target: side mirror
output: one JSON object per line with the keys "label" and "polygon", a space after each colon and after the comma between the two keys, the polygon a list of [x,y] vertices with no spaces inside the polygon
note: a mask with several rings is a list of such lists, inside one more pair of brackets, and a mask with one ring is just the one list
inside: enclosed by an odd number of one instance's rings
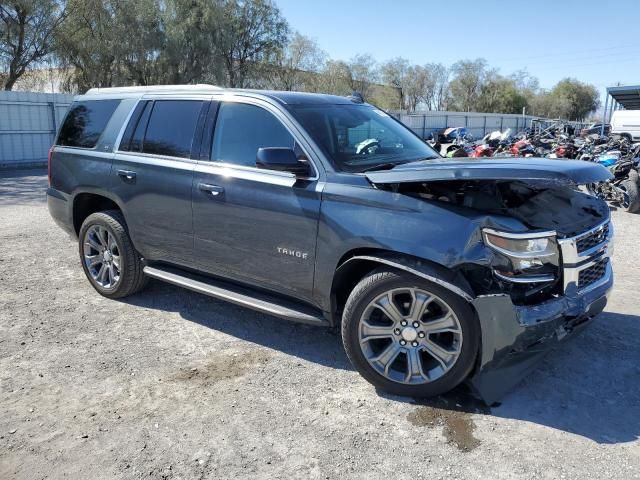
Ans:
{"label": "side mirror", "polygon": [[302,161],[298,160],[294,150],[290,148],[278,147],[270,147],[266,148],[259,148],[257,153],[256,162],[257,168],[276,171],[289,172],[297,176],[308,176],[310,172],[309,164]]}

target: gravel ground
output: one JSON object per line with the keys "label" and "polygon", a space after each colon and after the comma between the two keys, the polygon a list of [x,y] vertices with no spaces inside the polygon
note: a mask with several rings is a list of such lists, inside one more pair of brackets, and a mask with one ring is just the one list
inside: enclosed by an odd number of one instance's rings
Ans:
{"label": "gravel ground", "polygon": [[50,219],[43,196],[47,177],[40,171],[4,173],[0,179],[0,479],[72,478],[76,479],[119,478],[185,479],[200,478],[493,478],[640,478],[640,305],[638,301],[640,216],[615,212],[617,282],[607,311],[584,333],[547,358],[500,406],[489,409],[460,392],[422,404],[378,393],[351,368],[336,336],[321,329],[292,324],[154,281],[144,293],[123,301],[110,301],[98,295],[84,278],[75,245]]}

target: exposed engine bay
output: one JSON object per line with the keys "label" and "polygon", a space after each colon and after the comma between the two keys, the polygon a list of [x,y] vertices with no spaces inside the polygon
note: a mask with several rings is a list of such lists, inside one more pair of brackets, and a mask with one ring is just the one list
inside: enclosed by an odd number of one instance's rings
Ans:
{"label": "exposed engine bay", "polygon": [[[379,187],[425,200],[449,204],[456,208],[472,209],[484,214],[504,215],[517,219],[532,231],[555,231],[559,238],[573,237],[602,223],[609,215],[609,208],[605,202],[573,187],[551,183],[547,181],[451,180],[453,181],[410,182],[381,185]],[[489,294],[508,293],[515,304],[528,305],[539,303],[562,294],[562,272],[559,255],[532,260],[518,262],[495,251],[489,267],[472,262],[459,266],[459,271],[467,280],[476,294]],[[549,281],[526,282],[508,281],[520,275],[529,278],[547,276]]]}
{"label": "exposed engine bay", "polygon": [[424,199],[450,203],[488,213],[506,215],[516,218],[532,229],[556,230],[560,237],[571,237],[593,227],[608,217],[608,207],[604,202],[586,193],[564,186],[554,186],[546,182],[500,181],[439,181],[427,183],[405,183],[389,185],[395,192],[416,196]]}

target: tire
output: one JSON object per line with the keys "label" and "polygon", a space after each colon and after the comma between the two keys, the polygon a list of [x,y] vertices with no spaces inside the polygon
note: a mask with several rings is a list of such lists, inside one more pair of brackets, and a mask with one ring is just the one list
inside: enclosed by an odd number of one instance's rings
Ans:
{"label": "tire", "polygon": [[625,190],[625,191],[629,198],[629,203],[627,207],[621,206],[626,211],[632,213],[640,213],[640,202],[639,187],[637,182],[630,178],[629,178],[621,182],[620,187],[621,189]]}
{"label": "tire", "polygon": [[143,289],[148,284],[148,277],[144,276],[141,257],[135,249],[128,234],[124,217],[117,209],[90,214],[82,224],[79,234],[79,253],[82,266],[89,281],[96,291],[105,297],[113,299],[126,297]]}
{"label": "tire", "polygon": [[[345,351],[353,366],[363,377],[377,388],[393,394],[418,398],[430,397],[444,393],[454,388],[468,376],[474,366],[479,347],[480,327],[468,303],[462,298],[436,284],[402,271],[382,269],[373,272],[362,279],[350,294],[344,309],[341,330]],[[406,326],[391,319],[393,315],[386,315],[378,305],[389,304],[389,292],[398,313],[409,322]],[[408,313],[426,297],[431,300],[423,315]],[[455,360],[446,363],[443,359],[451,356],[454,351]],[[438,360],[427,349],[437,352],[442,359]],[[440,326],[440,332],[432,333],[436,325]],[[440,318],[438,325],[430,319]],[[410,368],[418,363],[421,368]],[[446,308],[454,315],[449,317]]]}

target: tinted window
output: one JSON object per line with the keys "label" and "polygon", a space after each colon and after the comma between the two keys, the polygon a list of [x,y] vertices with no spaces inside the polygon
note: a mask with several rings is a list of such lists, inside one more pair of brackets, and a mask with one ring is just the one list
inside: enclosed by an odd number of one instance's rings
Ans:
{"label": "tinted window", "polygon": [[[147,128],[143,146],[143,152],[153,154],[187,158],[190,156],[192,143],[198,119],[203,103],[199,101],[163,101],[154,102]],[[135,132],[134,140],[139,133]]]}
{"label": "tinted window", "polygon": [[[149,102],[143,102],[138,103],[135,110],[132,114],[130,118],[126,128],[119,146],[119,150],[124,151],[128,151],[131,149],[130,146],[134,131],[141,121],[141,117],[143,113],[149,110]],[[141,139],[139,143],[141,146]],[[138,151],[139,149],[133,149]]]}
{"label": "tinted window", "polygon": [[137,123],[135,130],[132,135],[129,147],[130,151],[139,152],[142,150],[143,139],[152,108],[153,108],[153,102],[147,102],[142,113],[141,114]]}
{"label": "tinted window", "polygon": [[95,147],[109,120],[121,101],[119,100],[96,100],[90,101],[76,102],[72,104],[63,124],[58,138],[57,145],[87,148],[91,148]]}
{"label": "tinted window", "polygon": [[212,150],[212,160],[225,162],[248,166],[255,166],[257,152],[259,148],[274,147],[285,147],[294,148],[294,140],[292,136],[279,120],[269,112],[257,106],[239,103],[223,103],[220,108],[217,119]]}

